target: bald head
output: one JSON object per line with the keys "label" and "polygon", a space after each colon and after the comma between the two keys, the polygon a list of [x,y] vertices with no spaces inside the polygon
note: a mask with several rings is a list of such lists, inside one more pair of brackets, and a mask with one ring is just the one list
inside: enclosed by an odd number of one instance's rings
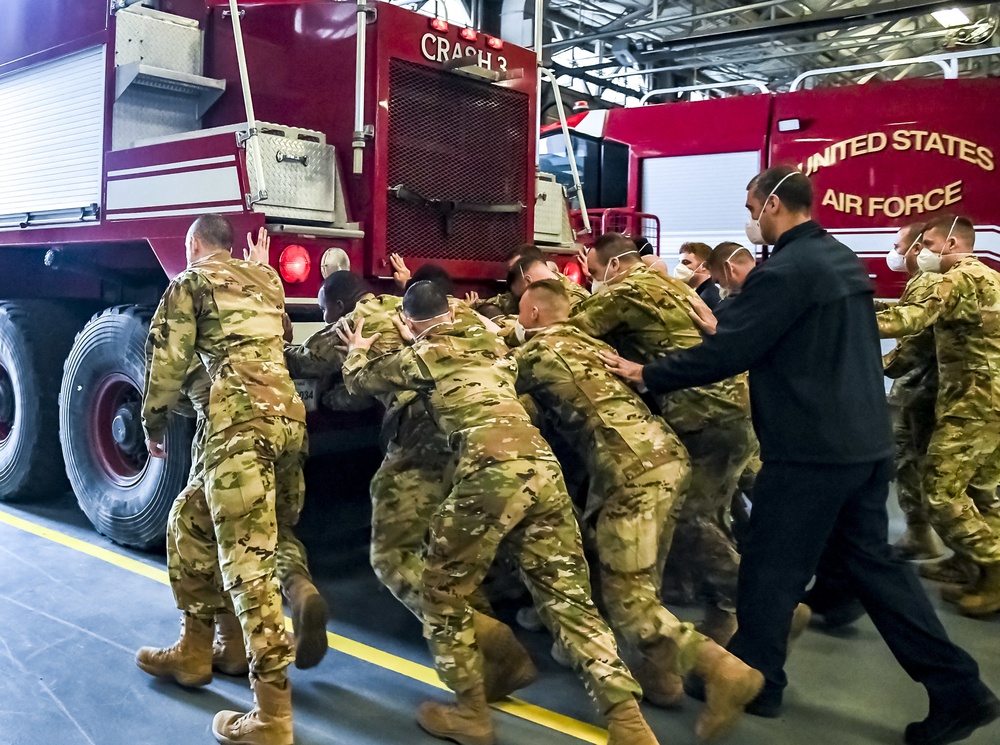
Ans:
{"label": "bald head", "polygon": [[519,305],[519,315],[518,319],[526,329],[539,329],[568,320],[570,313],[570,303],[569,296],[560,281],[553,279],[546,279],[529,284],[522,296]]}
{"label": "bald head", "polygon": [[233,231],[231,223],[223,215],[213,214],[208,214],[198,217],[191,225],[186,236],[186,249],[187,259],[189,264],[212,254],[221,252],[230,253],[233,242]]}

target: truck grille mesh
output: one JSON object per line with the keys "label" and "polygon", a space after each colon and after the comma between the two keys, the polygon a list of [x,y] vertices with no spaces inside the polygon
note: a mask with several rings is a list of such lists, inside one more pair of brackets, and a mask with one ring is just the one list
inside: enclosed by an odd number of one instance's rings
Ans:
{"label": "truck grille mesh", "polygon": [[[401,60],[393,60],[390,66],[388,148],[388,187],[402,185],[424,198],[482,204],[509,204],[519,202],[534,207],[527,193],[527,156],[531,127],[528,114],[529,100],[525,94]],[[459,211],[453,214],[449,233],[440,214],[431,208],[402,201],[391,194],[387,198],[387,252],[422,259],[473,261],[502,261],[509,249],[527,240],[526,229],[527,213],[487,213]]]}

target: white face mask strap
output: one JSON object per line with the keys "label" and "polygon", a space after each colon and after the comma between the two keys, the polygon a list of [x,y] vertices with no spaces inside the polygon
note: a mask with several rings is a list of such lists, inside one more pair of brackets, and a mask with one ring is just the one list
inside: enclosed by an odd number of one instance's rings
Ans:
{"label": "white face mask strap", "polygon": [[755,254],[749,249],[742,246],[732,253],[725,263],[732,265],[732,261],[735,256],[742,251],[746,251],[750,255],[752,259],[756,260]]}
{"label": "white face mask strap", "polygon": [[953,221],[953,222],[945,239],[945,245],[948,241],[952,236],[953,232],[959,218],[960,217],[956,216]]}
{"label": "white face mask strap", "polygon": [[[447,323],[447,321],[441,321],[426,328],[414,337],[415,340],[423,338],[430,330]],[[445,317],[450,315],[451,311],[450,309],[445,312],[417,322],[424,322]],[[408,319],[412,322],[415,322],[414,319]]]}
{"label": "white face mask strap", "polygon": [[604,282],[607,283],[608,277],[608,273],[610,270],[610,263],[614,260],[626,255],[634,254],[638,254],[638,250],[629,250],[616,255],[610,258],[606,267],[604,278]]}
{"label": "white face mask strap", "polygon": [[[779,187],[790,177],[799,173],[798,171],[792,171],[787,174],[778,182],[765,199],[762,204],[761,215],[770,197],[775,195]],[[758,221],[760,219],[758,216]]]}

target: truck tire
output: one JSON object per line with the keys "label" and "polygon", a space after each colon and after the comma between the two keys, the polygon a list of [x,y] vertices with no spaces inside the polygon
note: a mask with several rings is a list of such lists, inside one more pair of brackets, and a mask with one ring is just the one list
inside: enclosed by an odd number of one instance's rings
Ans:
{"label": "truck tire", "polygon": [[59,444],[57,403],[61,368],[74,336],[84,322],[79,314],[55,302],[26,300],[0,302],[0,501],[33,501],[65,493],[68,487]]}
{"label": "truck tire", "polygon": [[168,457],[162,460],[149,457],[141,424],[141,409],[145,364],[144,349],[152,311],[140,306],[112,307],[94,316],[79,333],[66,360],[59,401],[60,441],[69,479],[81,508],[99,532],[118,544],[147,550],[164,544],[167,515],[173,501],[188,479],[193,422],[181,416],[171,416],[165,441]]}

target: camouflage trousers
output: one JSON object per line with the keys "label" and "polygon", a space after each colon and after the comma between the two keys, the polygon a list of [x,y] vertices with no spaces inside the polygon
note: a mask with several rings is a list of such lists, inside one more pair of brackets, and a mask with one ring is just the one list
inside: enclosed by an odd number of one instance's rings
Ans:
{"label": "camouflage trousers", "polygon": [[[377,577],[390,592],[419,619],[423,620],[422,599],[425,543],[431,518],[448,495],[451,479],[450,472],[453,455],[446,438],[422,406],[418,406],[402,415],[396,436],[387,445],[385,458],[371,481],[372,523],[370,551],[370,561]],[[475,609],[487,613],[491,613],[488,601],[478,589],[469,600]]]}
{"label": "camouflage trousers", "polygon": [[677,521],[665,570],[674,582],[688,576],[696,594],[707,603],[734,613],[739,565],[739,556],[729,522],[731,498],[753,455],[756,439],[749,419],[736,419],[717,423],[698,431],[678,434],[691,459],[692,469],[691,483]]}
{"label": "camouflage trousers", "polygon": [[[167,565],[170,584],[178,609],[195,616],[211,619],[218,613],[233,612],[232,598],[224,591],[219,561],[219,554],[213,521],[204,490],[204,476],[201,463],[197,462],[193,465],[191,479],[173,503],[168,517],[167,534]],[[302,505],[302,492],[276,490],[276,517],[278,528],[278,540],[276,550],[277,578],[283,587],[291,576],[300,575],[310,579],[305,548],[292,531],[298,520]]]}
{"label": "camouflage trousers", "polygon": [[424,574],[424,628],[439,676],[452,690],[462,693],[483,686],[483,660],[477,645],[469,596],[481,585],[501,543],[505,538],[542,618],[568,651],[589,692],[602,712],[641,694],[641,689],[619,656],[613,633],[598,613],[591,596],[590,579],[579,532],[559,466],[555,461],[523,459],[461,469],[446,500],[432,518]]}
{"label": "camouflage trousers", "polygon": [[947,545],[957,553],[981,565],[1000,563],[1000,506],[997,499],[997,487],[1000,482],[1000,418],[974,419],[943,417],[937,423],[928,446],[921,481],[931,524]]}
{"label": "camouflage trousers", "polygon": [[915,527],[927,525],[929,521],[928,510],[922,495],[921,480],[925,455],[936,423],[934,398],[919,398],[911,403],[894,410],[893,430],[896,449],[896,481],[898,502],[909,526]]}
{"label": "camouflage trousers", "polygon": [[287,677],[286,668],[295,657],[285,629],[284,615],[278,581],[277,547],[279,542],[278,502],[300,511],[304,493],[302,466],[305,450],[305,424],[279,417],[267,417],[231,427],[208,437],[205,446],[205,494],[218,543],[218,557],[223,586],[230,594],[246,640],[251,679],[282,685]]}
{"label": "camouflage trousers", "polygon": [[676,649],[676,673],[683,676],[693,668],[703,636],[695,631],[692,624],[681,622],[661,604],[660,593],[664,563],[673,533],[673,526],[681,510],[685,488],[690,477],[690,465],[686,458],[653,468],[614,492],[599,509],[596,525],[596,546],[600,568],[600,580],[603,605],[613,629],[640,653],[658,646],[667,639]]}

